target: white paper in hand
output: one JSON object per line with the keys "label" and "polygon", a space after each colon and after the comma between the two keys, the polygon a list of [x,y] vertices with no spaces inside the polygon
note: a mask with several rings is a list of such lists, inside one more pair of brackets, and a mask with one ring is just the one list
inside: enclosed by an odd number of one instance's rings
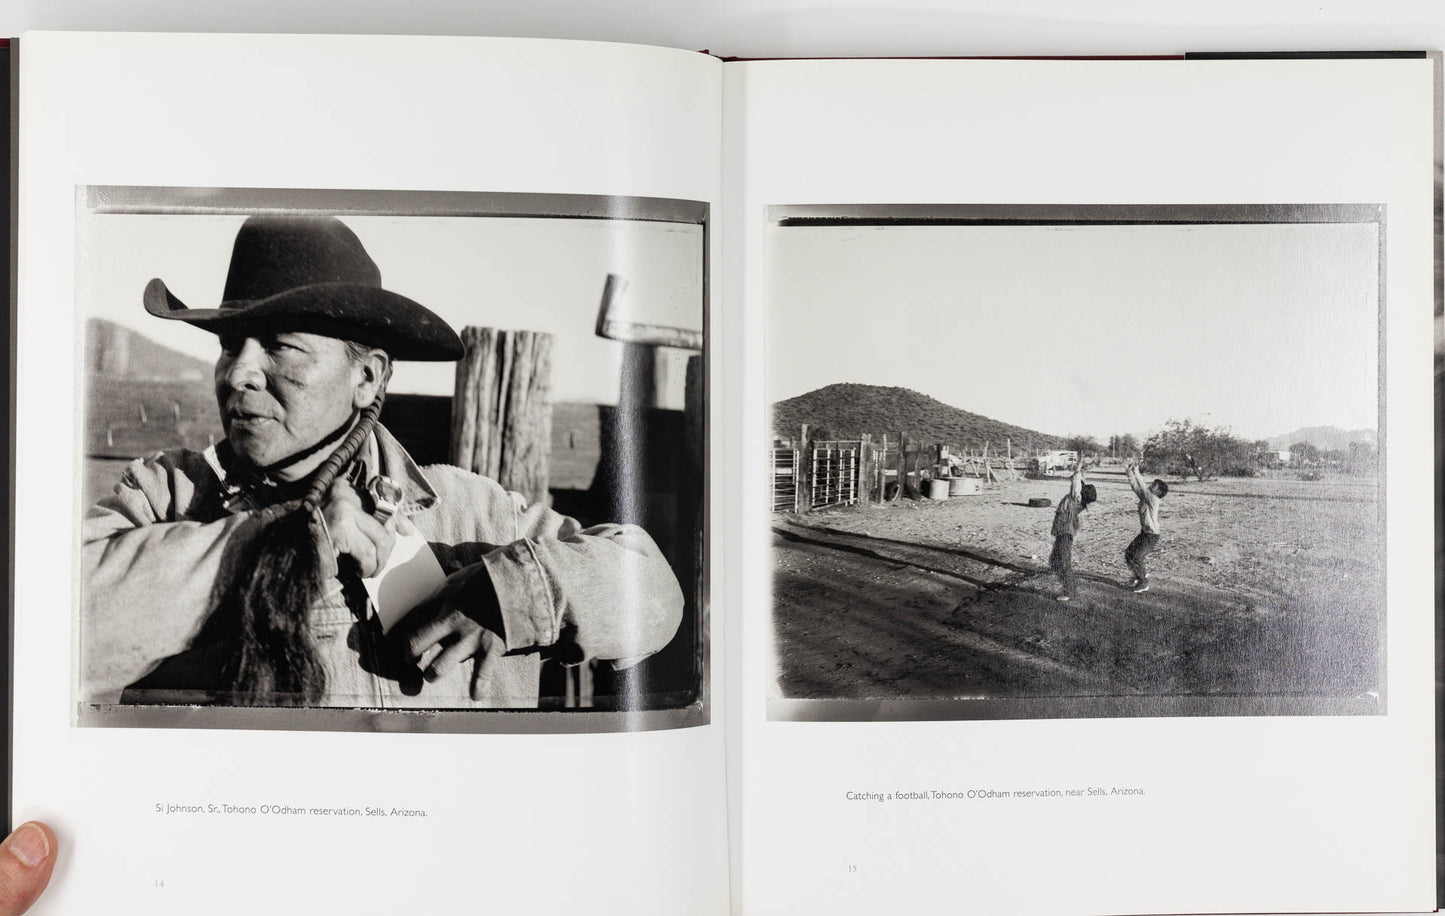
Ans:
{"label": "white paper in hand", "polygon": [[414,530],[407,535],[398,535],[386,566],[374,577],[362,580],[375,608],[385,634],[411,610],[437,593],[446,580],[446,576],[423,535]]}

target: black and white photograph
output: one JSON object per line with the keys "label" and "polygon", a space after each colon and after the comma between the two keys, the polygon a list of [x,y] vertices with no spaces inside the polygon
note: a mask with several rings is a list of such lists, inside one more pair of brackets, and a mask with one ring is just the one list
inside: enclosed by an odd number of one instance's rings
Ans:
{"label": "black and white photograph", "polygon": [[1385,397],[1383,207],[1303,204],[1288,206],[800,206],[772,208],[768,231],[766,389],[771,415],[771,604],[775,673],[768,713],[774,719],[956,719],[1200,715],[1383,715],[1386,711]]}
{"label": "black and white photograph", "polygon": [[80,725],[589,732],[705,723],[705,314],[707,204],[688,201],[567,195],[89,187],[78,189],[78,315],[85,331],[76,656]]}

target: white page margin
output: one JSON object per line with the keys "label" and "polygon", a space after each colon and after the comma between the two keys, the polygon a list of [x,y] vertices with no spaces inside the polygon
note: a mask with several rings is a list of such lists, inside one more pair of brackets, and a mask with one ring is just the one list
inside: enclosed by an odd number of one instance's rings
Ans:
{"label": "white page margin", "polygon": [[[53,823],[65,848],[52,890],[35,912],[254,912],[260,903],[369,911],[387,902],[484,908],[500,912],[585,908],[634,912],[722,911],[727,895],[720,680],[712,680],[713,726],[613,735],[402,735],[71,728],[70,633],[71,569],[75,358],[73,271],[75,187],[93,185],[515,191],[718,199],[719,64],[699,54],[618,46],[504,40],[33,34],[21,41],[22,125],[17,491],[14,815]],[[197,795],[234,804],[377,804],[430,809],[423,821],[281,823],[265,820],[159,821],[151,805]]]}
{"label": "white page margin", "polygon": [[[1357,62],[1109,62],[821,61],[748,63],[729,67],[728,89],[746,110],[746,201],[733,217],[743,223],[749,365],[764,367],[767,206],[784,204],[1385,202],[1387,206],[1388,461],[1389,717],[862,723],[769,722],[764,713],[772,675],[763,449],[767,442],[765,387],[755,376],[746,382],[747,425],[744,517],[754,545],[746,557],[739,719],[747,753],[742,765],[742,906],[746,913],[898,911],[948,901],[963,910],[994,913],[1275,911],[1434,908],[1431,518],[1431,166],[1434,140],[1431,61],[1379,65]],[[842,800],[847,789],[950,789],[963,787],[1148,784],[1155,790],[1137,809],[1049,810],[1023,807],[895,808]]]}

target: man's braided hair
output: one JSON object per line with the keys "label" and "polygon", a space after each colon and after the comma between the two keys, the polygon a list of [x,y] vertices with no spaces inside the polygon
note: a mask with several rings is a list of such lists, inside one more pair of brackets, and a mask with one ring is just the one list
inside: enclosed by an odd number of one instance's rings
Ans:
{"label": "man's braided hair", "polygon": [[270,523],[252,540],[252,551],[219,600],[218,612],[237,623],[234,650],[226,669],[233,704],[253,706],[305,706],[318,704],[326,690],[326,672],[312,645],[309,628],[309,611],[322,597],[324,570],[317,531],[324,526],[320,505],[339,474],[348,467],[377,423],[385,393],[382,385],[372,403],[363,409],[354,427],[315,473],[297,509]]}

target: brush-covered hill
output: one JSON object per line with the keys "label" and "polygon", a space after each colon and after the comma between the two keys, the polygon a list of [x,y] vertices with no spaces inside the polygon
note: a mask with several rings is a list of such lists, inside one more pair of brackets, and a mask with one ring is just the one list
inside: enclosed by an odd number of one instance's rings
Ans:
{"label": "brush-covered hill", "polygon": [[848,439],[867,433],[875,437],[905,432],[914,440],[932,443],[946,443],[961,447],[980,448],[987,441],[992,448],[1003,449],[1007,438],[1015,450],[1060,447],[1064,438],[1020,427],[951,406],[910,389],[839,382],[774,404],[774,435],[794,439],[805,422],[814,430],[823,429],[829,438]]}

